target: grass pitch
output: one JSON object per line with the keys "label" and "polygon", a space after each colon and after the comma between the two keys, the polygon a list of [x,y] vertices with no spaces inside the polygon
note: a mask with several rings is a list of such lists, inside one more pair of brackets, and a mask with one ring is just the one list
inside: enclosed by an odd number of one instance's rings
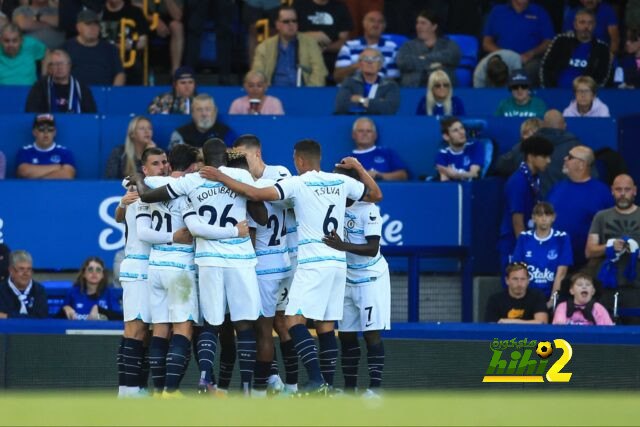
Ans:
{"label": "grass pitch", "polygon": [[638,425],[637,405],[640,394],[636,392],[548,392],[435,391],[419,393],[387,393],[384,398],[375,401],[352,397],[339,397],[320,399],[246,399],[239,397],[219,399],[189,395],[183,400],[136,399],[119,400],[111,393],[85,392],[10,393],[0,394],[0,425],[114,426],[259,425],[286,426],[290,425],[365,426],[390,425],[578,425]]}

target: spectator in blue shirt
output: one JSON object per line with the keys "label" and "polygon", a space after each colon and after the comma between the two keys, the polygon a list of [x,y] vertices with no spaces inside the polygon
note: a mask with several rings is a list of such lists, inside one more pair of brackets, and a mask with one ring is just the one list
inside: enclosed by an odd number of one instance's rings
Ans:
{"label": "spectator in blue shirt", "polygon": [[530,4],[529,0],[510,0],[508,4],[494,6],[489,15],[485,26],[482,46],[485,51],[490,53],[502,49],[507,49],[520,53],[523,67],[532,81],[534,86],[537,86],[540,63],[541,58],[554,35],[551,19],[548,14],[542,7],[535,4]]}
{"label": "spectator in blue shirt", "polygon": [[408,179],[408,175],[405,163],[400,158],[395,151],[390,148],[376,146],[377,136],[377,130],[374,122],[365,116],[355,121],[352,128],[352,137],[356,146],[351,155],[359,160],[371,177],[377,180],[394,180],[399,181]]}
{"label": "spectator in blue shirt", "polygon": [[33,125],[33,133],[35,140],[33,144],[25,146],[18,152],[17,159],[17,169],[16,176],[20,178],[33,179],[74,179],[76,171],[74,158],[72,152],[65,147],[55,143],[56,129],[53,115],[49,114],[36,115]]}
{"label": "spectator in blue shirt", "polygon": [[480,172],[484,163],[484,151],[481,145],[472,141],[467,141],[466,131],[461,121],[456,117],[449,117],[440,121],[442,137],[449,146],[440,150],[436,157],[436,169],[438,170],[440,181],[459,180],[471,180],[480,176]]}
{"label": "spectator in blue shirt", "polygon": [[564,16],[562,31],[572,31],[576,13],[580,8],[584,8],[593,12],[596,18],[596,25],[594,31],[594,37],[603,41],[609,45],[610,51],[614,54],[618,52],[620,40],[618,21],[615,10],[608,3],[601,0],[580,0],[581,6],[569,10]]}
{"label": "spectator in blue shirt", "polygon": [[465,115],[464,105],[459,97],[453,95],[453,88],[449,76],[442,70],[437,70],[430,73],[428,81],[426,95],[421,98],[416,111],[416,115],[443,116],[461,116]]}
{"label": "spectator in blue shirt", "polygon": [[570,150],[564,160],[562,172],[568,177],[553,186],[548,196],[548,201],[553,204],[557,213],[557,219],[556,224],[558,228],[569,233],[573,250],[574,260],[574,265],[579,268],[586,263],[585,250],[589,230],[595,214],[601,210],[607,209],[615,205],[609,187],[599,180],[591,177],[591,168],[595,159],[592,149],[583,145],[577,145]]}
{"label": "spectator in blue shirt", "polygon": [[104,263],[99,257],[92,256],[85,260],[79,272],[75,283],[66,298],[65,303],[61,310],[65,317],[70,320],[122,320],[123,317],[111,295],[107,287],[108,281]]}
{"label": "spectator in blue shirt", "polygon": [[530,287],[539,289],[546,295],[548,309],[552,306],[552,294],[560,290],[561,284],[567,273],[568,269],[573,263],[572,249],[569,236],[566,232],[553,228],[556,216],[552,205],[547,202],[538,202],[532,210],[532,220],[535,225],[535,229],[522,232],[518,238],[512,258],[513,262],[523,262],[527,264],[530,281]]}
{"label": "spectator in blue shirt", "polygon": [[503,271],[509,262],[514,250],[517,236],[524,231],[533,228],[531,216],[533,208],[537,202],[541,201],[540,173],[544,171],[550,163],[554,147],[548,139],[538,135],[535,135],[523,141],[520,145],[524,160],[506,182],[504,190],[505,200],[498,246],[501,257],[501,266]]}

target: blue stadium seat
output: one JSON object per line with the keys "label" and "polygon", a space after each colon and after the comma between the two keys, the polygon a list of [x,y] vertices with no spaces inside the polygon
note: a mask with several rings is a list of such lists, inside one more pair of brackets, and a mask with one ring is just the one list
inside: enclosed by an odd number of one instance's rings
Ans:
{"label": "blue stadium seat", "polygon": [[450,34],[446,36],[458,44],[461,54],[461,59],[458,68],[456,68],[456,85],[462,87],[468,87],[472,85],[473,72],[477,64],[478,60],[479,43],[476,37],[468,35],[458,34]]}
{"label": "blue stadium seat", "polygon": [[56,315],[60,311],[64,304],[67,295],[72,286],[72,281],[43,281],[42,284],[46,290],[49,310],[49,316],[52,317]]}
{"label": "blue stadium seat", "polygon": [[404,35],[398,34],[383,34],[382,37],[390,40],[396,43],[399,49],[408,39],[408,37]]}

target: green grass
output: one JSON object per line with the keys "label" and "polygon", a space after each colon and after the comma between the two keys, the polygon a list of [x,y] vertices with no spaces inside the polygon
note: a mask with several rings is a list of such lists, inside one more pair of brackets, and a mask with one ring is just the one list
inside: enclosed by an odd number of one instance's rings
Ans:
{"label": "green grass", "polygon": [[153,399],[117,400],[113,395],[100,392],[25,392],[0,394],[0,425],[96,425],[160,426],[171,425],[327,425],[331,426],[352,425],[561,425],[638,425],[638,403],[640,395],[635,392],[550,392],[433,391],[420,393],[388,393],[382,400],[374,401],[350,397],[296,400],[280,399],[246,399],[239,397],[224,399],[203,398],[189,394],[185,400],[163,400]]}

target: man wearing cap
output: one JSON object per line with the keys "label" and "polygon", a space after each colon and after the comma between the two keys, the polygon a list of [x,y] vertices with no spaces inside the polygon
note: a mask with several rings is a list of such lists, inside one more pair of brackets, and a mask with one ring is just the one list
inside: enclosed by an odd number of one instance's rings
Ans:
{"label": "man wearing cap", "polygon": [[71,72],[79,81],[87,85],[120,86],[125,85],[125,73],[116,47],[107,42],[100,39],[100,18],[94,11],[87,9],[78,13],[76,28],[78,32],[78,37],[65,41],[64,50],[69,53],[72,64]]}
{"label": "man wearing cap", "polygon": [[148,107],[148,113],[153,114],[191,114],[191,110],[193,99],[196,93],[195,74],[192,68],[188,66],[181,66],[175,72],[173,78],[173,87],[172,91],[156,96]]}
{"label": "man wearing cap", "polygon": [[68,149],[54,142],[56,131],[54,117],[50,114],[42,114],[35,117],[33,128],[33,133],[35,140],[33,144],[25,146],[18,152],[17,159],[17,169],[16,176],[20,178],[33,179],[73,179],[75,176],[75,163],[73,155]]}
{"label": "man wearing cap", "polygon": [[546,110],[546,106],[543,100],[537,97],[532,96],[530,91],[531,81],[523,69],[513,70],[510,76],[508,83],[508,87],[512,96],[501,101],[495,113],[496,116],[505,117],[543,117]]}
{"label": "man wearing cap", "polygon": [[50,55],[48,74],[33,85],[28,95],[26,105],[26,112],[47,113],[94,113],[98,111],[90,88],[71,75],[71,63],[69,55],[63,50],[55,49]]}

